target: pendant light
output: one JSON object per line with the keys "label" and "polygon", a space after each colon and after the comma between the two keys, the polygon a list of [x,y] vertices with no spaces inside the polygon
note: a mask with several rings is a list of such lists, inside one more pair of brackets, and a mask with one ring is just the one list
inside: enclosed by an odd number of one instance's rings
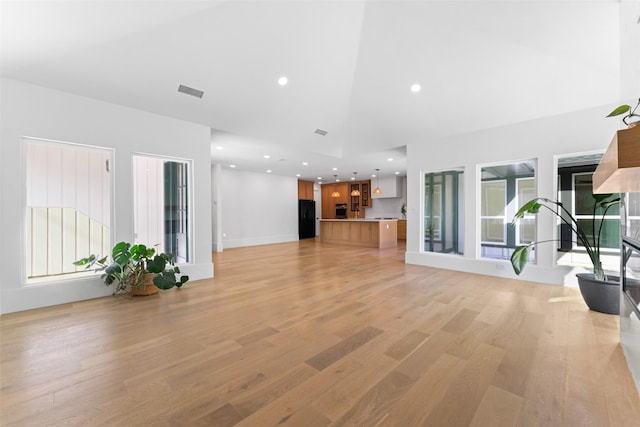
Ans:
{"label": "pendant light", "polygon": [[[351,191],[350,195],[355,197],[360,196],[360,192],[357,188],[352,191]],[[353,180],[355,181],[357,173],[358,172],[354,172],[354,176]]]}
{"label": "pendant light", "polygon": [[337,198],[340,197],[340,193],[337,190],[335,182],[337,182],[338,181],[337,176],[338,175],[334,175],[335,180],[334,185],[334,190],[331,194],[332,199],[333,198]]}
{"label": "pendant light", "polygon": [[373,191],[373,194],[377,195],[382,194],[382,191],[380,187],[379,186],[379,170],[377,167],[376,172],[376,187]]}

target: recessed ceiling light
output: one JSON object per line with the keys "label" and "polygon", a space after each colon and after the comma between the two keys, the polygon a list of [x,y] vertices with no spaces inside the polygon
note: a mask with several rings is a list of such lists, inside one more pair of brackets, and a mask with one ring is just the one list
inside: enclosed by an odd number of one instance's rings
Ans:
{"label": "recessed ceiling light", "polygon": [[401,173],[398,171],[396,171],[395,174],[398,175]]}
{"label": "recessed ceiling light", "polygon": [[413,93],[417,93],[421,91],[421,85],[416,83],[411,86],[411,90]]}
{"label": "recessed ceiling light", "polygon": [[288,78],[285,76],[281,76],[278,80],[278,84],[281,86],[286,86],[288,82]]}
{"label": "recessed ceiling light", "polygon": [[308,162],[302,162],[303,167],[304,166],[307,166],[308,164]]}
{"label": "recessed ceiling light", "polygon": [[237,166],[234,164],[229,165],[230,168],[234,168]]}
{"label": "recessed ceiling light", "polygon": [[300,174],[296,174],[296,177],[300,177],[302,175]]}
{"label": "recessed ceiling light", "polygon": [[337,171],[339,169],[337,167],[333,167],[332,169],[333,171]]}
{"label": "recessed ceiling light", "polygon": [[376,177],[376,174],[372,174],[371,177],[374,178]]}
{"label": "recessed ceiling light", "polygon": [[266,159],[269,159],[270,157],[270,155],[266,154],[262,156]]}
{"label": "recessed ceiling light", "polygon": [[388,158],[387,161],[391,162],[392,160],[393,162],[393,158]]}
{"label": "recessed ceiling light", "polygon": [[220,146],[217,146],[216,149],[220,151],[225,149],[223,148],[225,147]]}
{"label": "recessed ceiling light", "polygon": [[318,180],[322,180],[322,177],[317,177]]}
{"label": "recessed ceiling light", "polygon": [[272,172],[272,170],[268,170],[265,172],[270,173]]}

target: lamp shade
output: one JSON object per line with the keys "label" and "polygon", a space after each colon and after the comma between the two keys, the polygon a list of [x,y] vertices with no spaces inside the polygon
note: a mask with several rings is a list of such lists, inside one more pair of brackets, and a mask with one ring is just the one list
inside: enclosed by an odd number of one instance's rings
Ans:
{"label": "lamp shade", "polygon": [[[354,197],[360,196],[361,194],[357,186],[355,189],[351,191],[350,195]],[[354,177],[351,179],[355,181],[357,176],[357,172],[354,172]]]}
{"label": "lamp shade", "polygon": [[373,194],[377,195],[382,194],[382,190],[379,186],[379,170],[381,169],[376,168],[376,187],[373,191]]}
{"label": "lamp shade", "polygon": [[[340,197],[340,195],[339,190],[338,192],[335,182],[334,184],[333,183],[334,187],[332,194],[331,192],[331,196],[332,198],[336,198]],[[338,181],[337,177],[339,176],[336,174],[334,174],[334,179],[336,183]]]}

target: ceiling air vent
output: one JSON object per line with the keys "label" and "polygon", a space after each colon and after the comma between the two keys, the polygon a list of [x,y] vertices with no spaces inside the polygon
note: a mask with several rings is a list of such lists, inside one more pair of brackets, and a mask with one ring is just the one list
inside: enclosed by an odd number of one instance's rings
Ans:
{"label": "ceiling air vent", "polygon": [[317,134],[321,135],[322,136],[326,136],[326,135],[328,132],[324,130],[317,128],[319,129],[316,129],[314,133]]}
{"label": "ceiling air vent", "polygon": [[182,85],[179,85],[178,92],[179,92],[199,98],[202,98],[204,93],[203,91],[186,86]]}

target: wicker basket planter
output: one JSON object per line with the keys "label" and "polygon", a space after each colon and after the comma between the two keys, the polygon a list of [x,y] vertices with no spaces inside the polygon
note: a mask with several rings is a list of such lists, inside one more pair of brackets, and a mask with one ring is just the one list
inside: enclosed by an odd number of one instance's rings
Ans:
{"label": "wicker basket planter", "polygon": [[135,285],[131,286],[130,292],[132,296],[148,296],[156,294],[160,291],[153,282],[153,280],[156,275],[155,273],[147,273],[142,276],[141,282],[136,286]]}

